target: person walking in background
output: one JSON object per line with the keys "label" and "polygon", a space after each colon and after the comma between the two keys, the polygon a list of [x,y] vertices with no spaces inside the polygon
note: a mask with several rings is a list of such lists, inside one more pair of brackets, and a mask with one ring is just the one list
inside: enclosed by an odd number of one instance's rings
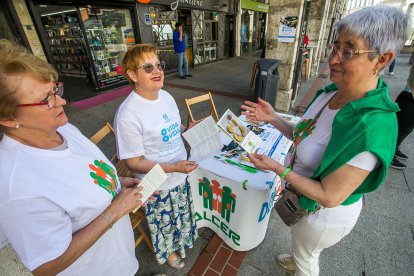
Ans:
{"label": "person walking in background", "polygon": [[400,93],[396,99],[396,103],[400,106],[400,111],[395,114],[397,114],[398,128],[398,134],[397,141],[396,150],[394,158],[391,163],[390,167],[400,170],[406,168],[406,165],[399,160],[405,160],[409,157],[403,153],[400,149],[400,145],[409,134],[413,131],[414,127],[414,65],[411,65],[410,71],[405,89]]}
{"label": "person walking in background", "polygon": [[396,60],[396,59],[395,57],[389,66],[388,70],[388,74],[390,75],[394,75],[394,71]]}
{"label": "person walking in background", "polygon": [[[182,23],[177,22],[175,25],[175,29],[176,28],[173,32],[173,36],[174,50],[178,58],[178,64],[179,78],[181,79],[185,79],[188,77],[192,77],[188,70],[188,60],[186,56],[186,50],[185,35],[183,31],[183,27]],[[183,71],[183,65],[184,67],[184,74]]]}
{"label": "person walking in background", "polygon": [[0,144],[0,225],[9,241],[25,266],[36,275],[134,275],[138,269],[138,262],[135,255],[135,243],[129,213],[141,204],[141,187],[136,187],[140,180],[127,177],[118,177],[115,168],[98,147],[94,144],[75,127],[69,123],[63,108],[66,102],[63,98],[63,83],[57,83],[58,74],[51,65],[19,46],[6,40],[0,40],[0,131],[5,132]]}
{"label": "person walking in background", "polygon": [[319,91],[296,126],[289,124],[275,112],[270,104],[261,100],[257,103],[246,101],[242,107],[248,120],[269,122],[293,141],[294,149],[286,159],[286,166],[267,156],[253,153],[249,155],[251,162],[259,169],[272,170],[300,193],[300,206],[309,212],[302,219],[291,227],[292,239],[291,255],[282,254],[277,257],[278,263],[287,270],[296,271],[296,275],[319,275],[319,257],[321,252],[342,240],[354,228],[362,209],[362,198],[364,194],[374,191],[385,181],[389,166],[393,158],[397,139],[397,119],[395,113],[399,110],[397,104],[391,101],[388,94],[388,85],[383,82],[380,73],[394,58],[408,37],[409,17],[395,7],[376,6],[359,10],[339,20],[335,25],[338,35],[333,45],[328,45],[330,76],[332,83]]}
{"label": "person walking in background", "polygon": [[[176,102],[168,92],[162,89],[164,82],[164,71],[165,64],[159,60],[157,49],[151,45],[135,45],[130,47],[125,55],[122,63],[123,73],[133,87],[132,91],[119,107],[116,113],[114,126],[116,137],[118,159],[125,160],[126,164],[136,177],[142,178],[147,173],[158,163],[168,175],[167,180],[159,187],[159,194],[155,196],[155,200],[148,200],[146,207],[146,215],[156,258],[159,264],[166,263],[176,269],[184,268],[185,248],[192,247],[194,242],[198,237],[194,207],[189,184],[187,180],[187,174],[197,168],[197,163],[187,160],[187,155],[181,134],[184,129]],[[179,257],[176,252],[181,253]]]}

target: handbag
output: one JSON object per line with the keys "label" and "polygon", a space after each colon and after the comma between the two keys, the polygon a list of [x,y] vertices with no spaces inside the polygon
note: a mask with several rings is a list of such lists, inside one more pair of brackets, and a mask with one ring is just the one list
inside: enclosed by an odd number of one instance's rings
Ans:
{"label": "handbag", "polygon": [[275,204],[274,207],[282,220],[287,226],[291,226],[295,224],[303,217],[310,212],[301,207],[299,202],[301,194],[292,186],[287,182],[285,188],[282,193],[279,199]]}
{"label": "handbag", "polygon": [[[300,197],[303,195],[297,191],[291,184],[286,182],[285,187],[281,195],[274,205],[274,207],[282,220],[287,226],[291,226],[295,224],[306,215],[310,213],[309,211],[305,209],[300,206]],[[331,97],[325,104],[314,118],[312,123],[307,126],[303,131],[303,134],[310,128],[315,125],[319,117],[327,105],[329,104],[333,97]],[[297,149],[293,148],[292,158],[289,166],[293,169],[293,165],[296,158],[296,150]],[[298,140],[298,144],[300,143],[302,139]]]}

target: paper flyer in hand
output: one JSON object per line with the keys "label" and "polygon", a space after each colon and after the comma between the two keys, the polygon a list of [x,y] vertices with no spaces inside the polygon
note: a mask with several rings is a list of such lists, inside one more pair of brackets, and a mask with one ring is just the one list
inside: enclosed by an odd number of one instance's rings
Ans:
{"label": "paper flyer in hand", "polygon": [[190,155],[190,160],[199,161],[210,157],[216,154],[218,154],[223,146],[223,144],[220,138],[220,133],[212,116],[211,115],[182,134],[185,140],[187,141],[191,148]]}
{"label": "paper flyer in hand", "polygon": [[252,153],[256,151],[260,146],[262,140],[253,132],[248,129],[246,124],[241,120],[233,113],[228,109],[224,114],[219,120],[218,125],[224,132],[236,142],[248,153]]}
{"label": "paper flyer in hand", "polygon": [[[139,185],[143,187],[141,191],[142,197],[141,201],[144,202],[148,200],[148,199],[168,177],[159,164],[156,164],[145,176],[141,181]],[[134,214],[140,207],[140,206],[133,210]]]}

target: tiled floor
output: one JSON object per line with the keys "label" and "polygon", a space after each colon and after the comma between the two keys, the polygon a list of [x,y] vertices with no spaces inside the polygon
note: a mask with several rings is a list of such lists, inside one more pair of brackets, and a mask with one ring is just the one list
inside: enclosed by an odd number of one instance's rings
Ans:
{"label": "tiled floor", "polygon": [[236,276],[243,262],[247,252],[236,251],[227,246],[218,235],[214,235],[214,236],[202,252],[197,260],[187,275],[194,276],[213,276],[217,275]]}

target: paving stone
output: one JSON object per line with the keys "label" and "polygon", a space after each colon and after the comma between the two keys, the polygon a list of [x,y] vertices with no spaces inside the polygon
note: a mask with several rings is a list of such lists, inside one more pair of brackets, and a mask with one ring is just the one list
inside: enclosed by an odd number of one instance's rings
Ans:
{"label": "paving stone", "polygon": [[282,275],[280,274],[271,274],[263,271],[249,264],[245,263],[243,263],[243,264],[239,271],[237,275],[240,276],[255,276],[272,275]]}
{"label": "paving stone", "polygon": [[234,268],[239,269],[241,266],[247,254],[247,252],[235,251],[234,250],[228,262],[228,264],[232,265]]}
{"label": "paving stone", "polygon": [[365,262],[371,261],[372,258],[391,264],[399,269],[409,271],[409,268],[413,268],[414,252],[414,248],[413,235],[411,226],[407,223],[404,225],[397,221],[373,212],[368,211],[363,214],[361,221],[363,225],[358,233],[361,245],[358,249],[365,255]]}
{"label": "paving stone", "polygon": [[238,272],[239,271],[230,265],[226,265],[222,273],[223,276],[225,275],[226,276],[236,276]]}
{"label": "paving stone", "polygon": [[[265,238],[261,244],[257,247],[249,251],[246,256],[244,262],[257,268],[266,273],[272,274],[281,268],[277,265],[275,257],[279,254],[286,253],[290,253],[291,239],[290,228],[285,225],[273,209],[271,212],[267,230]],[[241,267],[240,271],[243,269]]]}
{"label": "paving stone", "polygon": [[361,275],[363,267],[363,256],[362,252],[352,249],[347,248],[341,244],[345,241],[343,240],[335,245],[329,248],[322,251],[320,258],[320,275],[335,275],[348,276]]}
{"label": "paving stone", "polygon": [[205,276],[219,276],[220,274],[216,272],[211,269],[208,269],[204,275]]}
{"label": "paving stone", "polygon": [[414,214],[412,206],[414,206],[414,193],[412,192],[404,191],[400,189],[381,188],[376,191],[365,195],[365,208],[371,211],[387,217],[392,218],[398,223],[409,223],[414,224]]}
{"label": "paving stone", "polygon": [[193,274],[197,276],[200,275],[201,275],[205,272],[209,265],[212,260],[212,256],[210,255],[206,252],[202,252],[193,266],[189,272],[189,274]]}
{"label": "paving stone", "polygon": [[220,247],[220,248],[214,258],[209,267],[216,271],[221,273],[226,264],[229,259],[231,254],[232,254],[232,251],[224,247]]}
{"label": "paving stone", "polygon": [[214,235],[214,236],[210,241],[204,251],[213,256],[214,256],[220,247],[223,242],[221,238],[217,235]]}

